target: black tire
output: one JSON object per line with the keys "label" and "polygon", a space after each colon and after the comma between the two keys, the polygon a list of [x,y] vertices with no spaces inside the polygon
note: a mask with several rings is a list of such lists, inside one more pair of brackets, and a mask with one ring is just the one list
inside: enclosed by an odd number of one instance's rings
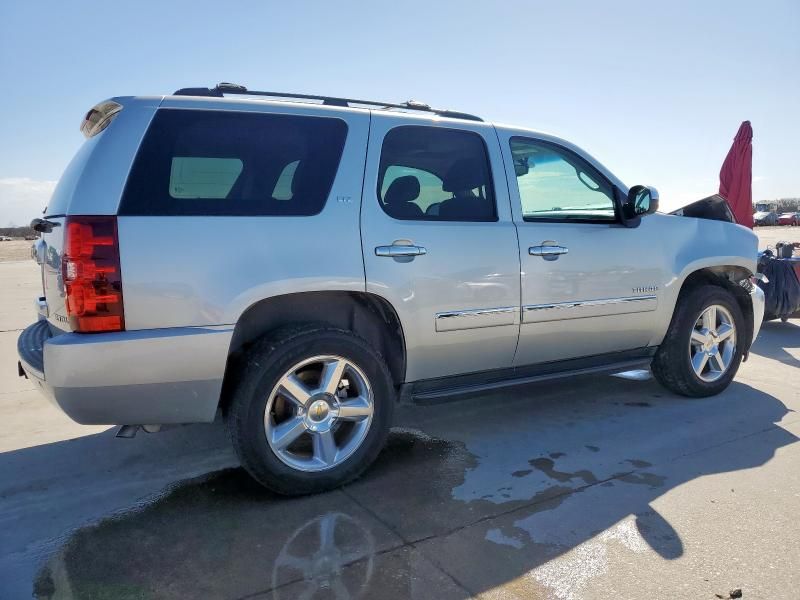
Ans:
{"label": "black tire", "polygon": [[[663,386],[678,394],[690,397],[705,397],[715,395],[726,389],[736,375],[741,362],[746,338],[745,331],[746,322],[738,303],[732,294],[722,287],[714,285],[701,285],[681,293],[667,333],[654,358],[651,367],[654,376]],[[733,318],[737,339],[735,352],[728,368],[718,380],[711,382],[705,381],[697,376],[691,362],[689,347],[691,334],[697,320],[702,312],[712,305],[720,305],[727,309]]]}
{"label": "black tire", "polygon": [[[227,423],[233,446],[244,468],[263,486],[281,495],[299,495],[317,493],[338,487],[358,477],[376,458],[384,445],[391,425],[396,397],[396,392],[387,366],[381,355],[363,339],[351,332],[320,325],[308,324],[281,329],[260,340],[249,349],[237,374],[237,379],[227,411]],[[295,365],[308,358],[320,355],[334,355],[343,357],[357,366],[367,378],[373,394],[373,415],[366,436],[356,450],[339,464],[323,471],[303,471],[286,464],[275,454],[267,441],[264,422],[264,415],[270,394],[282,376]]]}

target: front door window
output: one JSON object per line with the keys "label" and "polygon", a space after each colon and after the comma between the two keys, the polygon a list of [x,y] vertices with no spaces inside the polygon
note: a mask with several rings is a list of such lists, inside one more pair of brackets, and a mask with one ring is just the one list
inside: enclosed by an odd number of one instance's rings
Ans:
{"label": "front door window", "polygon": [[548,220],[571,221],[614,221],[616,218],[612,187],[592,168],[580,158],[557,146],[543,141],[512,137],[510,143],[522,206],[522,214],[525,221]]}

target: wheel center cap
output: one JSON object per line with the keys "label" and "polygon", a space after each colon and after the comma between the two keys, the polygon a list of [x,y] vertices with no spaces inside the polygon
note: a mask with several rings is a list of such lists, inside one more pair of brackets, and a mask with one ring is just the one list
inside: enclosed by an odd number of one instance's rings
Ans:
{"label": "wheel center cap", "polygon": [[307,428],[313,432],[324,432],[330,429],[335,422],[338,415],[338,403],[335,397],[328,394],[320,394],[312,397],[304,416]]}
{"label": "wheel center cap", "polygon": [[718,334],[714,331],[707,331],[702,346],[703,351],[709,353],[713,353],[718,345]]}
{"label": "wheel center cap", "polygon": [[328,416],[330,412],[329,404],[324,400],[317,400],[310,405],[308,412],[309,417],[313,422],[318,423],[323,422]]}

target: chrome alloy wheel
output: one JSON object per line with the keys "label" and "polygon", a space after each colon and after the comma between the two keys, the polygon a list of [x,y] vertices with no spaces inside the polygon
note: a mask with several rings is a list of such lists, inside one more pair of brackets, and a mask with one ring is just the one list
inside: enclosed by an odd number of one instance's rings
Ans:
{"label": "chrome alloy wheel", "polygon": [[724,375],[730,367],[736,352],[736,332],[733,317],[727,309],[720,305],[713,305],[705,308],[696,321],[690,337],[689,349],[692,366],[696,375],[705,382],[714,382]]}
{"label": "chrome alloy wheel", "polygon": [[291,367],[280,379],[268,398],[264,416],[265,435],[270,448],[281,461],[295,469],[308,472],[328,470],[340,464],[356,451],[364,440],[371,425],[374,409],[374,400],[371,387],[365,374],[352,362],[340,356],[324,355],[307,359]]}

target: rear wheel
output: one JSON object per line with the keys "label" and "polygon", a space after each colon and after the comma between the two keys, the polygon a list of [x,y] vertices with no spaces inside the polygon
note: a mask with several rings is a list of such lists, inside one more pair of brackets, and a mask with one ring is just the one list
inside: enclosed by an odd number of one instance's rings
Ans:
{"label": "rear wheel", "polygon": [[681,295],[668,331],[653,360],[652,371],[658,381],[673,392],[687,396],[699,397],[715,395],[727,388],[737,372],[742,359],[745,321],[736,299],[724,288],[712,285],[704,285],[693,289]]}
{"label": "rear wheel", "polygon": [[376,458],[388,434],[395,400],[394,388],[386,365],[382,358],[367,342],[350,332],[319,326],[306,326],[281,331],[257,344],[248,352],[246,364],[233,395],[228,413],[228,424],[234,447],[245,469],[265,487],[282,494],[293,495],[319,492],[339,486],[355,478]]}

